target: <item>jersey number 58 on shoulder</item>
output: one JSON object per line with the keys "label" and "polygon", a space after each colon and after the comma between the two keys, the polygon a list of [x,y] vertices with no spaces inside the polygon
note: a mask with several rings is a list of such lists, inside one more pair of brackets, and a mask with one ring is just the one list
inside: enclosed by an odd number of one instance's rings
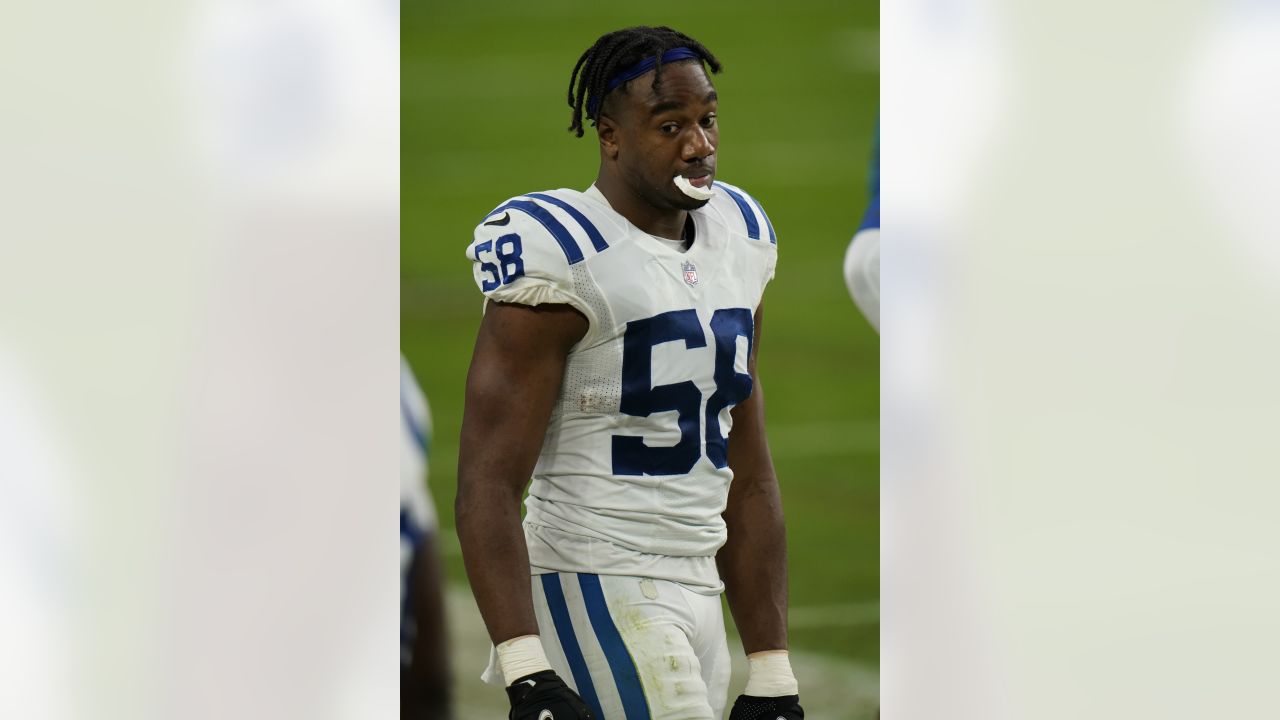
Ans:
{"label": "jersey number 58 on shoulder", "polygon": [[[524,266],[521,240],[519,234],[511,233],[500,237],[495,240],[487,240],[474,246],[474,256],[476,261],[480,263],[481,271],[487,275],[482,282],[483,291],[488,292],[513,281],[524,274]],[[496,255],[496,262],[491,262],[481,257],[482,253]]]}
{"label": "jersey number 58 on shoulder", "polygon": [[[612,436],[612,462],[614,475],[675,475],[688,473],[702,456],[699,432],[703,420],[699,415],[703,397],[702,392],[692,380],[657,386],[652,385],[652,349],[661,343],[683,341],[687,349],[706,347],[706,332],[695,309],[668,312],[628,323],[624,339],[620,412],[644,418],[656,412],[677,411],[680,440],[673,446],[649,447],[640,436],[616,435]],[[727,440],[721,432],[719,416],[722,411],[737,404],[749,396],[752,388],[752,377],[735,369],[739,337],[746,338],[748,359],[753,339],[753,320],[751,311],[745,308],[726,308],[713,312],[709,325],[715,340],[714,392],[707,401],[705,412],[705,441],[707,457],[717,469],[727,466]]]}

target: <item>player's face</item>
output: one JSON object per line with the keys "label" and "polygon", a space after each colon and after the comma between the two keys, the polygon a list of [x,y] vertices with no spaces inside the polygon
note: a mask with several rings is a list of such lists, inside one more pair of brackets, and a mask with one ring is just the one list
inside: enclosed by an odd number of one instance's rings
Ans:
{"label": "player's face", "polygon": [[716,92],[699,62],[681,62],[662,67],[662,80],[656,92],[652,88],[652,73],[644,75],[630,82],[625,93],[619,93],[618,165],[624,179],[634,192],[655,208],[690,210],[703,206],[708,201],[689,198],[673,182],[675,175],[684,175],[694,186],[709,187],[714,179],[718,133]]}

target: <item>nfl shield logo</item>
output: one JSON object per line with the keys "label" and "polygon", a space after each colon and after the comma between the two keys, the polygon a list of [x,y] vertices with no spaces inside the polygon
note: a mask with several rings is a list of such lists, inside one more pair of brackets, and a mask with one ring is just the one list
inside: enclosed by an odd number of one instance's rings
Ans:
{"label": "nfl shield logo", "polygon": [[698,276],[696,268],[692,263],[684,262],[682,264],[682,268],[685,282],[690,286],[694,286],[698,284]]}

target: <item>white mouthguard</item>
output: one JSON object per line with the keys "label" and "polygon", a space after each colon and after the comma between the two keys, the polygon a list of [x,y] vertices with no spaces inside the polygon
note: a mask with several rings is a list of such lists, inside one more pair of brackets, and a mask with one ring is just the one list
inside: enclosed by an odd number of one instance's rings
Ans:
{"label": "white mouthguard", "polygon": [[688,179],[680,175],[676,175],[673,180],[674,184],[686,195],[693,199],[703,201],[711,199],[715,193],[713,187],[708,187],[704,188],[695,186],[690,183]]}

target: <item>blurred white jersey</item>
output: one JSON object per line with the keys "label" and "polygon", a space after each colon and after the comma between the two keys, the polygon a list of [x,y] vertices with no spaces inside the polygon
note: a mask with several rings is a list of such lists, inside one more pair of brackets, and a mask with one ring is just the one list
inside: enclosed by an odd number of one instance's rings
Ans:
{"label": "blurred white jersey", "polygon": [[427,493],[428,460],[431,431],[431,419],[427,401],[406,361],[402,356],[401,363],[400,398],[401,428],[401,511],[407,514],[415,528],[421,532],[434,533],[437,523],[436,511]]}
{"label": "blurred white jersey", "polygon": [[413,614],[410,610],[410,593],[415,585],[411,576],[415,556],[424,540],[435,534],[437,527],[437,514],[426,488],[431,427],[430,414],[426,399],[402,355],[401,360],[400,398],[401,431],[400,558],[401,596],[401,667],[408,667],[412,659],[412,649],[417,630]]}
{"label": "blurred white jersey", "polygon": [[[717,194],[707,205],[690,213],[696,231],[691,247],[683,251],[634,227],[593,187],[584,192],[564,189],[528,194],[508,200],[485,217],[469,250],[476,281],[487,299],[529,305],[552,303],[572,305],[589,320],[589,331],[569,354],[565,375],[530,487],[524,524],[533,572],[569,572],[661,578],[717,592],[722,588],[713,558],[727,536],[722,514],[732,476],[726,460],[731,408],[749,395],[753,383],[747,371],[756,311],[776,263],[776,235],[761,206],[741,189],[717,182]],[[503,452],[503,437],[488,438],[491,452]]]}

